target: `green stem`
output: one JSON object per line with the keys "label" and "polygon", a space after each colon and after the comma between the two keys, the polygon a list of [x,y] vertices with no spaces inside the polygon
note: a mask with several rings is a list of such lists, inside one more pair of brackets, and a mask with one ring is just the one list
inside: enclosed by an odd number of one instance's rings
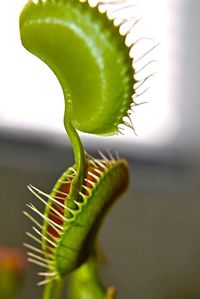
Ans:
{"label": "green stem", "polygon": [[86,299],[84,298],[91,299],[116,299],[116,292],[115,288],[108,288],[106,291],[102,284],[98,275],[97,270],[95,259],[92,257],[90,257],[89,260],[71,274],[70,281],[70,299]]}
{"label": "green stem", "polygon": [[[71,97],[64,89],[65,103],[64,126],[71,142],[74,154],[75,162],[75,166],[76,174],[72,182],[70,189],[70,196],[67,202],[68,206],[73,209],[76,208],[76,204],[74,203],[74,199],[78,200],[78,194],[80,190],[83,183],[83,179],[87,168],[86,163],[85,155],[82,143],[78,134],[72,123],[71,116],[72,105],[71,102]],[[60,299],[63,285],[63,279],[59,279],[61,280],[56,280],[49,283],[45,286],[43,295],[43,299]]]}
{"label": "green stem", "polygon": [[72,185],[70,191],[70,197],[68,202],[68,206],[72,209],[76,207],[74,200],[75,199],[77,200],[78,196],[78,192],[79,192],[83,183],[83,179],[85,176],[86,168],[87,168],[84,150],[82,143],[78,134],[72,123],[71,117],[72,111],[72,102],[70,94],[65,90],[64,89],[65,103],[64,125],[69,138],[73,149],[75,162],[75,166],[77,174],[73,180]]}
{"label": "green stem", "polygon": [[56,280],[49,283],[44,287],[44,290],[42,299],[60,299],[62,291],[63,285],[63,279],[59,279],[61,280]]}
{"label": "green stem", "polygon": [[88,261],[75,271],[71,274],[70,285],[70,299],[85,299],[83,298],[92,299],[104,299],[105,294],[105,290],[101,284],[96,270],[96,266],[94,261],[91,257]]}

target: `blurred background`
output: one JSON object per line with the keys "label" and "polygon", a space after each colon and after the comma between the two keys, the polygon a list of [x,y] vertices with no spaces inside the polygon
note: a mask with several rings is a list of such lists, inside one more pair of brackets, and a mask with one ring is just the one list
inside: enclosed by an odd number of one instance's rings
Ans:
{"label": "blurred background", "polygon": [[[149,89],[146,93],[136,98],[137,102],[148,102],[134,109],[132,119],[137,135],[126,130],[123,136],[98,138],[82,134],[81,136],[87,151],[98,157],[96,149],[118,152],[129,161],[131,177],[129,190],[111,212],[101,231],[102,246],[110,263],[102,271],[102,277],[107,285],[116,285],[119,299],[195,299],[200,298],[200,204],[199,194],[200,188],[200,140],[199,135],[200,121],[199,117],[200,105],[199,93],[200,45],[199,31],[200,2],[196,0],[151,0],[138,1],[139,5],[133,9],[133,15],[143,19],[135,26],[133,39],[140,37],[150,37],[154,39],[136,44],[134,56],[138,57],[148,49],[159,43],[157,47],[144,57],[143,63],[153,60],[155,61],[140,74],[142,79],[154,72],[154,77],[146,83]],[[15,2],[9,0],[0,3],[0,31],[1,35],[0,58],[0,74],[1,78],[0,101],[0,245],[23,249],[22,243],[27,240],[25,232],[31,229],[31,224],[22,214],[26,204],[35,200],[25,187],[30,183],[48,193],[60,174],[73,163],[73,154],[62,123],[64,102],[61,89],[55,77],[43,63],[29,53],[21,46],[18,27],[18,17],[25,1],[19,0]],[[36,286],[38,268],[29,264],[24,284],[18,298],[40,298],[42,289]],[[135,66],[139,69],[142,65]]]}

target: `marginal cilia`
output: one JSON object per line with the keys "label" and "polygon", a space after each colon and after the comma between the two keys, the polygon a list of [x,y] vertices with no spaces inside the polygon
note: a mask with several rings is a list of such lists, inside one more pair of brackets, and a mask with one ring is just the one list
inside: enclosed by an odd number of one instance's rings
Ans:
{"label": "marginal cilia", "polygon": [[88,165],[87,176],[75,202],[75,208],[73,209],[68,207],[68,201],[70,185],[76,173],[76,169],[72,167],[65,171],[55,185],[51,193],[48,194],[32,186],[28,186],[29,190],[44,204],[45,208],[44,212],[39,210],[36,206],[31,203],[27,205],[31,211],[42,218],[43,223],[38,222],[32,213],[23,212],[34,224],[32,233],[27,232],[27,234],[39,247],[25,243],[24,245],[31,250],[28,254],[30,261],[46,269],[46,271],[38,273],[45,278],[39,284],[45,284],[54,279],[58,279],[80,266],[95,250],[97,233],[105,213],[127,187],[128,181],[128,167],[126,161],[111,156],[107,157],[101,153],[103,159],[95,159],[87,155]]}
{"label": "marginal cilia", "polygon": [[[137,41],[130,42],[129,36],[138,20],[129,13],[134,5],[132,0],[85,1],[77,0],[39,0],[28,2],[20,16],[20,27],[21,39],[24,47],[44,61],[54,72],[61,83],[66,103],[64,122],[75,154],[75,163],[73,167],[68,168],[57,182],[50,195],[30,185],[29,190],[46,206],[43,212],[31,203],[27,206],[33,213],[23,212],[34,223],[33,233],[26,233],[38,246],[25,243],[30,250],[28,260],[46,269],[38,274],[44,278],[39,284],[47,284],[68,274],[86,262],[88,258],[96,252],[96,240],[98,231],[105,214],[112,204],[126,190],[128,182],[128,166],[126,161],[111,155],[107,157],[101,153],[101,159],[96,159],[86,154],[82,154],[82,146],[75,130],[98,135],[112,135],[121,132],[121,124],[133,128],[130,116],[132,109],[136,104],[134,100],[138,91],[148,77],[138,82],[135,77],[134,61],[131,57],[130,53]],[[42,223],[38,221],[33,214],[39,215],[42,219]]]}
{"label": "marginal cilia", "polygon": [[142,94],[148,76],[137,81],[137,74],[140,70],[135,71],[135,60],[131,56],[132,49],[141,39],[134,40],[130,38],[138,19],[133,16],[134,1],[130,0],[90,1],[68,0],[39,0],[34,3],[30,0],[22,12],[20,19],[20,27],[21,39],[24,47],[44,61],[54,71],[60,82],[65,95],[66,89],[72,97],[72,123],[75,128],[81,131],[98,135],[110,135],[122,133],[125,127],[133,129],[131,117],[133,107],[137,105],[135,99]]}

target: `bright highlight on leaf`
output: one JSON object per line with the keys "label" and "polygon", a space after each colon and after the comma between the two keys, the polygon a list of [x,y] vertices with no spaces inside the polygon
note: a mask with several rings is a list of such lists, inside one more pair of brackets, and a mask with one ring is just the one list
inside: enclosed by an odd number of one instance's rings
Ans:
{"label": "bright highlight on leaf", "polygon": [[81,3],[77,0],[54,1],[48,0],[43,2],[39,1],[36,3],[29,1],[22,12],[20,18],[20,25],[21,39],[24,47],[44,61],[51,68],[58,78],[60,82],[65,96],[69,94],[71,98],[72,114],[71,118],[73,126],[80,131],[101,135],[108,135],[117,133],[119,125],[124,123],[123,118],[130,115],[131,107],[134,103],[132,97],[135,93],[134,86],[135,82],[133,64],[129,54],[130,49],[125,44],[125,36],[119,35],[119,28],[114,26],[113,21],[108,19],[107,15],[99,12],[103,7],[101,3],[95,7],[90,7],[89,2]]}

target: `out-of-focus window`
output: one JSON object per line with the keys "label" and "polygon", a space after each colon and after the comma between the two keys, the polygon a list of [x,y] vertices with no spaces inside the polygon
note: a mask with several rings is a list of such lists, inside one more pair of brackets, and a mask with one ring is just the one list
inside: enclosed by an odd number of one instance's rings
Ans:
{"label": "out-of-focus window", "polygon": [[[180,23],[183,3],[179,1],[165,0],[142,0],[136,2],[137,5],[133,6],[131,14],[138,19],[142,18],[135,26],[133,32],[133,40],[141,39],[134,47],[132,53],[136,60],[157,43],[159,44],[156,48],[135,63],[136,70],[143,70],[137,74],[142,81],[147,76],[154,74],[145,84],[144,87],[149,87],[148,91],[136,99],[137,102],[148,102],[134,108],[134,112],[132,115],[133,124],[139,138],[135,136],[131,133],[133,142],[141,144],[151,144],[155,145],[171,143],[177,141],[177,132],[180,131],[180,122],[185,123],[180,118],[179,112],[180,104],[179,82],[181,70],[179,45],[180,43],[181,25]],[[21,46],[19,34],[18,23],[19,14],[25,2],[24,0],[6,1],[1,2],[0,17],[1,38],[0,57],[0,73],[1,77],[0,100],[0,129],[9,128],[16,131],[19,128],[64,134],[64,130],[62,122],[64,103],[61,89],[58,82],[53,73],[49,70],[47,66],[34,56],[29,53]],[[127,132],[123,138],[130,140],[129,136],[130,132]]]}

